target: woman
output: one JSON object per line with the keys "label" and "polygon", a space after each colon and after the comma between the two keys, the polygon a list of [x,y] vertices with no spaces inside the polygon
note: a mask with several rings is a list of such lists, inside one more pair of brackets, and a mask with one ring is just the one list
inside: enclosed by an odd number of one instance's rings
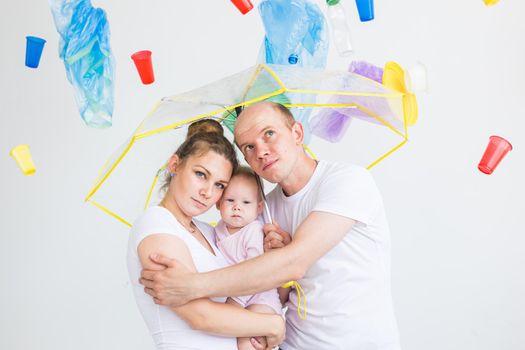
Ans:
{"label": "woman", "polygon": [[226,298],[198,299],[176,308],[157,305],[138,282],[142,268],[155,269],[156,265],[148,258],[152,253],[159,253],[176,259],[193,271],[203,272],[224,267],[228,265],[213,243],[213,228],[192,218],[205,212],[219,200],[234,170],[238,164],[232,144],[223,136],[221,124],[211,121],[191,126],[186,140],[169,160],[167,166],[169,173],[165,186],[167,192],[159,205],[147,209],[132,227],[128,247],[128,268],[137,303],[158,349],[196,349],[237,350],[235,337],[266,336],[269,344],[277,344],[284,337],[284,324],[282,316],[256,313],[224,303]]}

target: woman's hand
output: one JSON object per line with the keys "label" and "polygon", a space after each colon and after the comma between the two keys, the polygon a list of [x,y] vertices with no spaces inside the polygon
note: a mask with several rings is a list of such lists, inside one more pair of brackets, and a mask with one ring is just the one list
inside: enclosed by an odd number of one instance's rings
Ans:
{"label": "woman's hand", "polygon": [[270,250],[275,249],[281,248],[287,245],[291,242],[291,235],[280,228],[279,224],[275,223],[264,225],[263,229],[265,237],[264,240],[264,250],[265,252]]}

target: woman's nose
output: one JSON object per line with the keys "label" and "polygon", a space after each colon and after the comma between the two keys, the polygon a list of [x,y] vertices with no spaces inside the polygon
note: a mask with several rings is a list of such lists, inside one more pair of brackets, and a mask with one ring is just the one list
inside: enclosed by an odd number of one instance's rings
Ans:
{"label": "woman's nose", "polygon": [[200,195],[206,198],[210,198],[212,193],[213,186],[211,185],[209,186],[208,186],[201,188],[200,193]]}

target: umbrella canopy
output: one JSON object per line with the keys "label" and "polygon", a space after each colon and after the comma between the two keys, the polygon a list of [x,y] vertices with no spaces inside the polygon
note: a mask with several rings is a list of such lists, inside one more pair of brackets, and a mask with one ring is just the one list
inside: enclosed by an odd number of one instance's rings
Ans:
{"label": "umbrella canopy", "polygon": [[[409,109],[405,108],[405,93],[390,89],[368,78],[344,71],[332,72],[289,66],[260,64],[231,76],[192,91],[160,100],[127,141],[116,150],[101,171],[87,197],[87,201],[129,226],[138,215],[152,203],[157,203],[161,197],[160,188],[164,172],[164,164],[185,139],[187,128],[191,123],[204,118],[213,118],[223,123],[227,130],[233,130],[237,112],[245,106],[269,99],[280,102],[291,109],[292,113],[298,109],[311,108],[314,116],[328,109],[360,111],[359,121],[394,136],[395,140],[387,149],[369,159],[369,167],[373,166],[403,145],[408,139],[406,122]],[[367,150],[375,143],[385,143],[382,137],[358,141],[362,146],[365,141]],[[304,146],[310,155],[315,158],[315,145],[323,140],[312,140],[311,144]]]}

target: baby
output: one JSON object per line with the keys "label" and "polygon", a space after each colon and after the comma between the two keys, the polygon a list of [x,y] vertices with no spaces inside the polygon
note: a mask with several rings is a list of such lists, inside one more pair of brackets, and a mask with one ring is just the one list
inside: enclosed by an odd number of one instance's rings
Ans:
{"label": "baby", "polygon": [[[235,172],[217,205],[222,219],[215,228],[215,236],[216,244],[229,264],[234,264],[263,254],[263,224],[257,220],[263,209],[263,202],[254,172],[248,167],[239,167]],[[262,313],[274,313],[281,314],[282,308],[277,291],[274,289],[254,295],[228,298],[227,303],[239,305],[249,310]],[[238,350],[253,349],[249,338],[238,338]]]}

